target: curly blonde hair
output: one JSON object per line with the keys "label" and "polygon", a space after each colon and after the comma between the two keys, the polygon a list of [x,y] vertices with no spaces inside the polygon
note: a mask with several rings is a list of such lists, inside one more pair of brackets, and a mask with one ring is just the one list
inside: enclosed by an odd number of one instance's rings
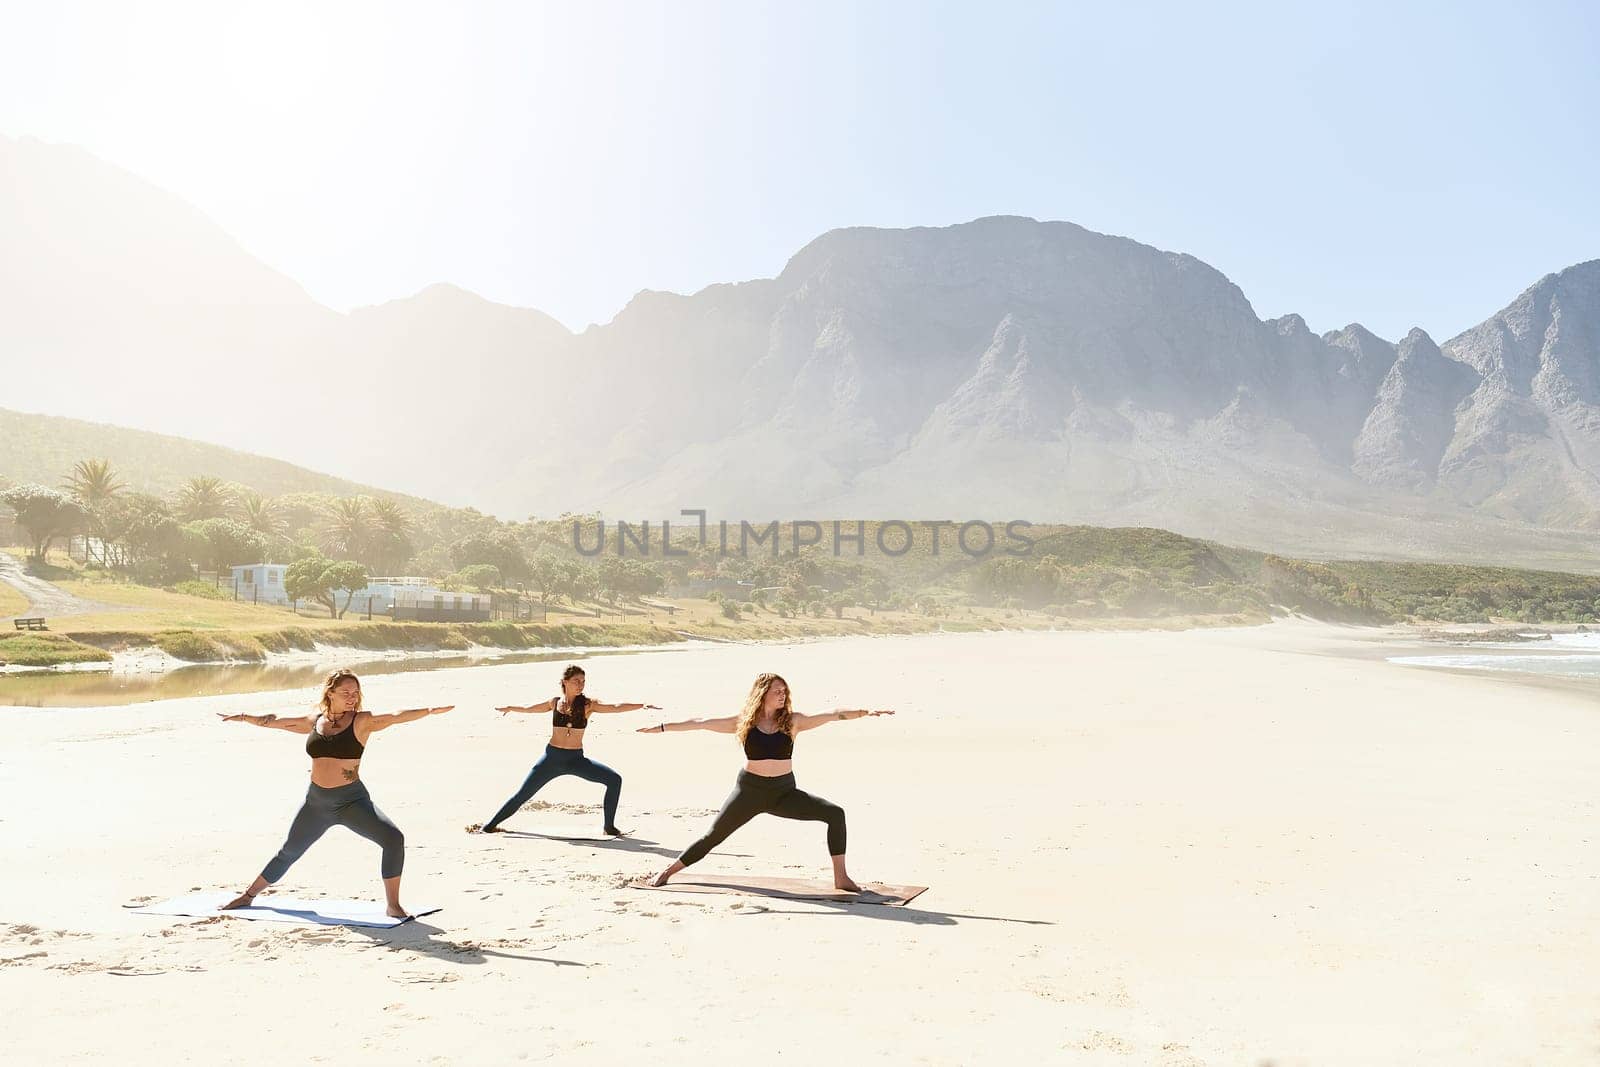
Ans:
{"label": "curly blonde hair", "polygon": [[330,700],[333,689],[345,680],[352,680],[357,683],[358,691],[357,703],[355,711],[359,713],[362,709],[361,683],[358,677],[352,670],[342,668],[331,671],[324,682],[321,696],[318,703],[319,713],[327,717],[330,713]]}
{"label": "curly blonde hair", "polygon": [[762,673],[757,676],[740,714],[735,732],[739,743],[744,743],[761,712],[767,694],[774,682],[781,682],[785,689],[785,701],[776,714],[777,723],[781,731],[792,736],[794,732],[793,715],[793,691],[782,677],[774,673]]}

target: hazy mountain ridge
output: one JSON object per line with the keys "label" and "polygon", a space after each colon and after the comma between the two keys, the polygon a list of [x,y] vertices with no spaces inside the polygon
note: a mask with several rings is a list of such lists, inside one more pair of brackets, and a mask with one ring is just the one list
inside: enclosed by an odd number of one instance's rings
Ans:
{"label": "hazy mountain ridge", "polygon": [[[51,259],[20,286],[29,255],[0,256],[0,351],[51,369],[18,389],[17,404],[134,423],[156,416],[164,427],[513,517],[594,508],[625,517],[663,516],[694,506],[728,517],[1012,515],[1052,521],[1148,523],[1235,542],[1317,554],[1435,545],[1437,551],[1565,553],[1600,522],[1600,358],[1600,260],[1546,276],[1486,322],[1439,346],[1420,329],[1393,344],[1355,324],[1317,336],[1294,314],[1262,322],[1239,287],[1200,260],[1068,224],[1000,216],[944,228],[831,230],[798,251],[774,278],[710,286],[692,295],[642,291],[610,322],[574,335],[540,312],[494,304],[448,285],[344,316],[321,307],[178,202],[76,150],[0,140],[22,206],[64,152],[77,176],[65,194],[95,199],[98,219],[120,218],[123,202],[155,216],[113,251],[48,213],[0,209],[0,232],[48,249]],[[62,325],[64,306],[101,307],[96,280],[170,253],[192,263],[142,282],[149,301],[113,299],[110,326]],[[176,375],[250,400],[173,409],[169,377],[130,373],[159,355]]]}

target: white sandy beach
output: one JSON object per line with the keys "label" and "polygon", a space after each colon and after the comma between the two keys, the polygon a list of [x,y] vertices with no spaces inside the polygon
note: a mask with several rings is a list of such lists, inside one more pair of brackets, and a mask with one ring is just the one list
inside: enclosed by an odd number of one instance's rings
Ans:
{"label": "white sandy beach", "polygon": [[[611,844],[463,833],[512,793],[544,746],[547,718],[495,715],[494,703],[540,701],[555,692],[559,664],[502,664],[369,679],[365,699],[373,711],[455,702],[457,711],[379,734],[362,769],[376,802],[408,835],[404,902],[444,910],[395,930],[304,928],[232,919],[170,919],[130,914],[123,904],[248,883],[279,845],[306,786],[302,738],[215,720],[216,710],[292,712],[307,691],[93,709],[6,709],[0,761],[0,993],[8,1010],[5,1062],[753,1063],[770,1054],[787,1063],[1352,1064],[1593,1064],[1600,1053],[1600,709],[1579,691],[1397,666],[1370,655],[1371,632],[1292,621],[1264,627],[1167,633],[983,634],[854,639],[787,646],[722,646],[604,657],[589,667],[592,697],[662,703],[669,717],[733,713],[758,669],[784,673],[803,712],[840,705],[901,708],[898,717],[828,725],[798,739],[799,785],[846,806],[855,877],[931,888],[906,908],[653,893],[621,887],[625,878],[656,869],[702,831],[741,763],[733,741],[713,734],[635,735],[654,711],[598,719],[587,751],[625,775],[620,822],[636,836]],[[823,827],[759,818],[693,871],[824,877]],[[377,897],[377,848],[335,828],[277,886],[297,896]],[[598,829],[599,787],[564,778],[507,827],[535,833]]]}

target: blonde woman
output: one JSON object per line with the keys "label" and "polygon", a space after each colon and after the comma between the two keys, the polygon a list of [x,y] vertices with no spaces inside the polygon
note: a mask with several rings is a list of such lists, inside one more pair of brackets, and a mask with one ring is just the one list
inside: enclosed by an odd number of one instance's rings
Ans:
{"label": "blonde woman", "polygon": [[780,818],[826,822],[828,847],[832,863],[835,888],[857,893],[861,889],[846,870],[846,820],[842,807],[798,789],[792,767],[795,734],[829,723],[870,716],[895,714],[890,710],[841,709],[819,714],[803,714],[793,711],[791,692],[783,677],[765,672],[757,677],[739,716],[666,722],[639,729],[641,733],[699,730],[735,735],[744,749],[747,763],[736,779],[735,786],[707,832],[654,879],[652,885],[664,885],[675,874],[698,861],[758,814],[772,814]]}
{"label": "blonde woman", "polygon": [[220,714],[222,721],[239,721],[307,736],[306,751],[311,758],[311,780],[305,800],[291,825],[286,842],[248,889],[220,909],[225,910],[248,906],[261,890],[281,879],[291,865],[333,825],[343,825],[382,848],[381,872],[386,899],[386,914],[397,919],[408,917],[398,898],[404,855],[404,835],[375,805],[359,775],[359,764],[371,734],[401,723],[452,710],[452,706],[408,710],[384,715],[363,711],[359,678],[349,670],[335,670],[326,677],[316,715],[281,718],[275,715]]}

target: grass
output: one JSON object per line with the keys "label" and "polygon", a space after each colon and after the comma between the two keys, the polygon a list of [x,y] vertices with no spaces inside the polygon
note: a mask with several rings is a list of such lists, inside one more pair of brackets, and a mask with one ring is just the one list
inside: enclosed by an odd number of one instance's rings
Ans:
{"label": "grass", "polygon": [[19,592],[9,585],[0,582],[0,618],[23,615],[27,614],[28,600]]}
{"label": "grass", "polygon": [[305,626],[309,620],[323,626],[352,625],[354,620],[316,619],[305,614],[297,615],[286,608],[216,599],[118,581],[79,578],[55,581],[62,590],[82,598],[126,609],[119,611],[70,616],[70,627],[75,631],[151,631],[184,629],[207,631],[268,630]]}
{"label": "grass", "polygon": [[617,623],[585,626],[569,624],[366,622],[338,627],[307,626],[260,632],[199,632],[192,630],[71,632],[68,636],[103,653],[153,645],[176,658],[195,663],[260,662],[271,652],[307,651],[323,646],[365,650],[466,651],[474,646],[520,649],[584,646],[613,647],[668,643],[682,639],[670,631],[639,623]]}
{"label": "grass", "polygon": [[13,665],[36,666],[51,666],[66,663],[91,662],[104,662],[111,658],[105,651],[79,643],[64,635],[32,632],[21,632],[9,635],[0,635],[0,662]]}

